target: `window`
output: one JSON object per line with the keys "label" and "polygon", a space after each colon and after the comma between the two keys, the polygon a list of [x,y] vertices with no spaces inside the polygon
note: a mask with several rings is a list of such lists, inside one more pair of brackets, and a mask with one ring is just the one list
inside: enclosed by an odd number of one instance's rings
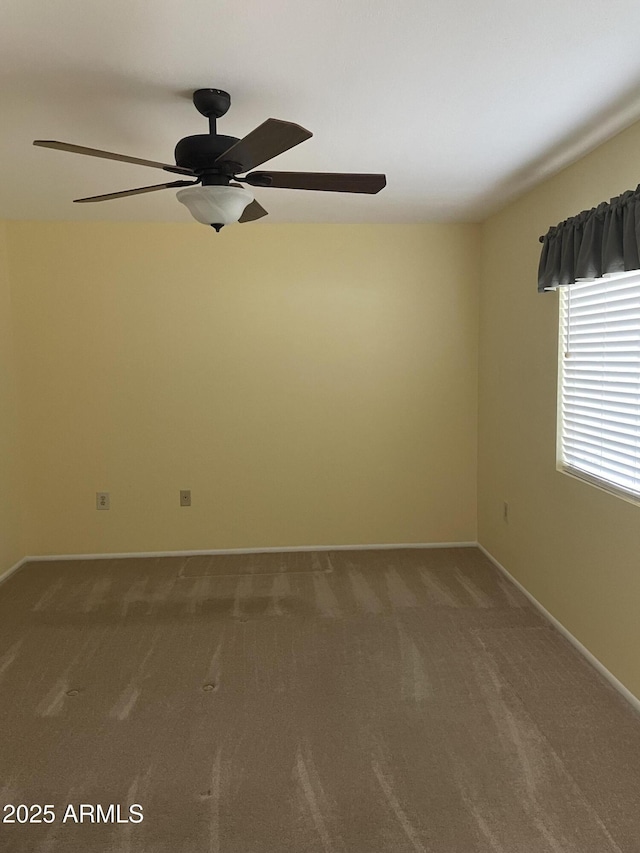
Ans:
{"label": "window", "polygon": [[559,469],[628,498],[640,501],[640,273],[634,272],[607,277],[583,284],[577,284],[562,290],[560,297],[560,388],[559,411]]}

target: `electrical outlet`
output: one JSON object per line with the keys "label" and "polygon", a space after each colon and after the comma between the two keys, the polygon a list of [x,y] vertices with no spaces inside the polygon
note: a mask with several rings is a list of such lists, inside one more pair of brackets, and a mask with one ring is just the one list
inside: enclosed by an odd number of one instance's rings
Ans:
{"label": "electrical outlet", "polygon": [[503,503],[503,521],[506,523],[510,522],[509,521],[509,506],[508,504],[505,500]]}
{"label": "electrical outlet", "polygon": [[180,490],[180,507],[191,507],[191,490]]}
{"label": "electrical outlet", "polygon": [[109,492],[96,492],[96,510],[110,510],[110,496]]}

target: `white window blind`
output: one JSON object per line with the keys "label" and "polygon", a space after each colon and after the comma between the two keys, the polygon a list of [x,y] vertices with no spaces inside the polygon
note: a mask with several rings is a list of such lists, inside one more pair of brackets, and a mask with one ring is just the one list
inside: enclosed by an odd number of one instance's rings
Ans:
{"label": "white window blind", "polygon": [[640,274],[634,273],[613,278],[609,277],[584,284],[577,284],[561,291],[560,392],[560,463],[564,470],[614,491],[640,499]]}

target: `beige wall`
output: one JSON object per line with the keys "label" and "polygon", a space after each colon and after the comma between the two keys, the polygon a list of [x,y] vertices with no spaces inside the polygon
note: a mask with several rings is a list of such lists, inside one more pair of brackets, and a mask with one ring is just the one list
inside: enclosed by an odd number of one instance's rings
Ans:
{"label": "beige wall", "polygon": [[[78,553],[362,543],[463,541],[476,539],[477,289],[478,227],[467,225],[366,226],[254,225],[226,229],[219,235],[197,224],[11,223],[8,232],[14,276],[14,312],[25,430],[29,554]],[[95,491],[111,492],[111,511],[96,512]],[[191,488],[194,506],[187,510],[177,506],[179,488]]]}
{"label": "beige wall", "polygon": [[[636,125],[484,222],[483,231],[483,269],[480,318],[479,407],[479,541],[534,594],[543,605],[598,657],[630,690],[640,697],[640,507],[556,471],[556,418],[558,295],[536,293],[537,266],[540,249],[538,238],[552,224],[635,186],[640,178],[640,124]],[[502,504],[509,501],[509,524],[502,521]]]}
{"label": "beige wall", "polygon": [[11,313],[10,275],[9,270],[5,223],[0,221],[0,573],[13,565],[24,555],[24,544],[22,536],[21,501],[21,471],[19,446],[20,434],[16,390],[16,371]]}

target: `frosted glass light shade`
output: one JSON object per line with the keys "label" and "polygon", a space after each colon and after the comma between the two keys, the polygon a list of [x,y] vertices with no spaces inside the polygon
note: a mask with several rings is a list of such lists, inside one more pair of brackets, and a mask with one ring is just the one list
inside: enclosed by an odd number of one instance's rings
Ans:
{"label": "frosted glass light shade", "polygon": [[254,198],[251,192],[243,188],[220,185],[212,186],[193,186],[178,191],[176,195],[177,199],[186,206],[194,218],[201,223],[206,225],[219,224],[223,225],[237,222],[246,207]]}

